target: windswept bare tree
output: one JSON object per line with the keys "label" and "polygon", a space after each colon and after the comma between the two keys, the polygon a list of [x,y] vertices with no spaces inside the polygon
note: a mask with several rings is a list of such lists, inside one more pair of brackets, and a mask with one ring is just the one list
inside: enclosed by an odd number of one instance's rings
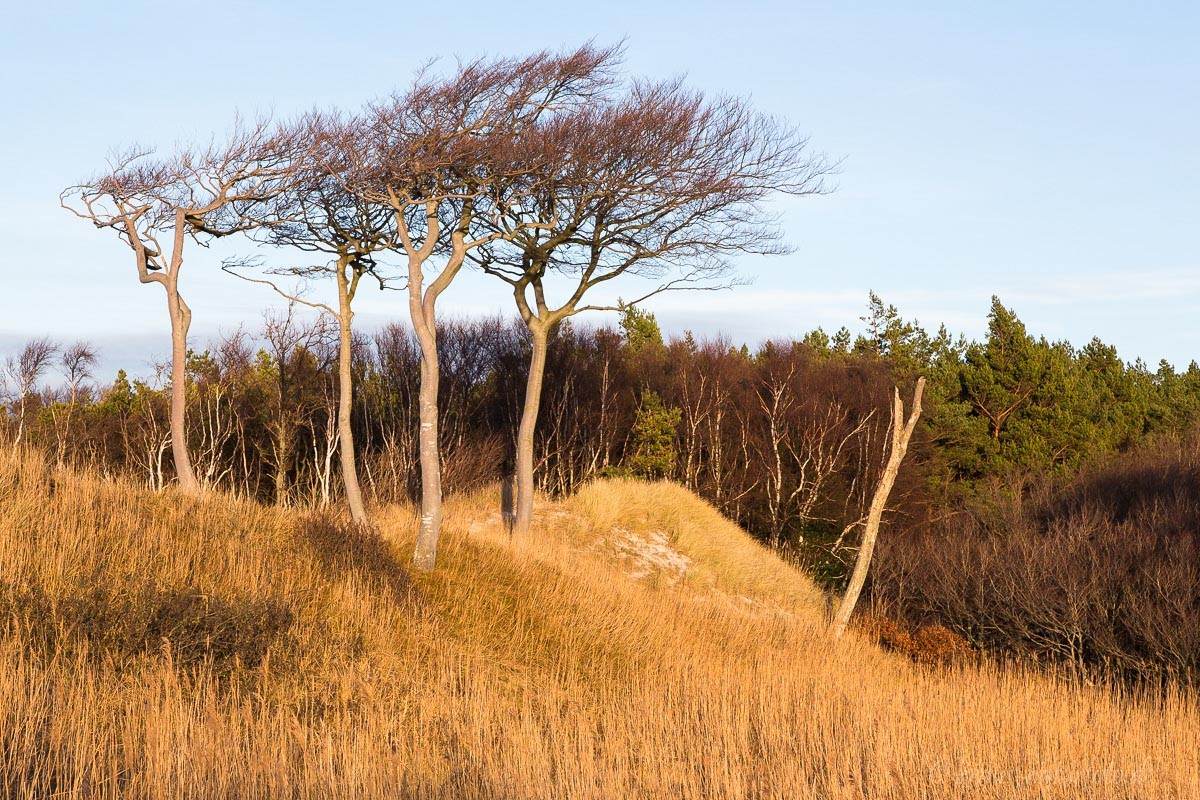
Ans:
{"label": "windswept bare tree", "polygon": [[357,157],[362,169],[353,187],[358,194],[390,208],[394,216],[401,256],[406,258],[410,316],[422,355],[419,399],[421,490],[420,524],[414,554],[414,566],[425,571],[434,568],[442,511],[442,498],[437,403],[439,375],[436,308],[438,300],[457,276],[471,251],[520,229],[523,219],[506,229],[496,224],[502,214],[511,216],[523,200],[523,191],[543,164],[542,153],[522,148],[533,140],[522,134],[541,119],[567,112],[602,89],[619,55],[617,50],[586,46],[566,54],[540,53],[521,59],[481,60],[462,65],[449,78],[422,74],[410,90],[369,108]]}
{"label": "windswept bare tree", "polygon": [[250,265],[246,259],[225,262],[225,270],[241,278],[268,285],[285,298],[324,312],[337,321],[339,330],[337,435],[339,458],[347,502],[354,522],[368,522],[359,480],[352,424],[353,387],[352,354],[354,304],[363,278],[373,279],[382,290],[386,284],[378,257],[395,247],[396,235],[391,210],[348,190],[349,174],[357,165],[349,156],[355,145],[356,127],[338,115],[313,113],[291,127],[281,138],[291,143],[288,176],[268,202],[258,206],[254,236],[270,244],[289,246],[326,257],[325,263],[269,269],[268,273],[307,280],[332,275],[337,289],[337,307],[305,299],[302,291],[282,288],[276,280],[249,277],[241,270]]}
{"label": "windswept bare tree", "polygon": [[170,428],[175,469],[181,488],[190,493],[201,489],[188,454],[185,419],[187,337],[193,315],[180,290],[180,279],[188,241],[203,247],[215,238],[246,230],[255,223],[248,211],[271,195],[286,164],[287,145],[278,139],[266,122],[252,125],[237,124],[228,139],[197,148],[183,150],[168,159],[153,158],[150,150],[130,149],[112,158],[107,172],[62,192],[61,205],[99,228],[111,229],[133,251],[139,281],[158,284],[164,288],[171,325],[172,351]]}
{"label": "windswept bare tree", "polygon": [[[533,447],[550,331],[564,319],[587,310],[618,310],[614,305],[588,304],[584,298],[597,287],[626,275],[638,275],[656,284],[634,303],[668,290],[721,288],[732,283],[729,258],[738,253],[785,253],[776,221],[763,211],[763,201],[776,192],[800,195],[822,193],[833,164],[809,151],[807,139],[780,121],[752,110],[744,100],[728,97],[709,99],[676,81],[653,84],[635,82],[616,95],[597,98],[567,114],[548,118],[526,130],[524,150],[542,153],[542,164],[499,223],[505,243],[482,249],[476,259],[483,269],[508,283],[532,339],[532,353],[517,443],[516,537],[527,535],[534,505]],[[566,279],[566,298],[556,304],[547,298],[546,283],[551,275]]]}

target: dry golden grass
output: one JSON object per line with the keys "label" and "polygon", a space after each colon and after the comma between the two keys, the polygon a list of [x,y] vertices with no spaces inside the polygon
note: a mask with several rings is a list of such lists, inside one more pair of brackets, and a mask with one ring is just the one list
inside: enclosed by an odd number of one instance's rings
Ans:
{"label": "dry golden grass", "polygon": [[[412,511],[398,507],[379,510],[386,543],[322,520],[223,497],[191,500],[64,474],[50,482],[40,463],[0,458],[0,605],[6,620],[0,643],[0,786],[11,797],[664,798],[1200,798],[1200,721],[1194,696],[1136,698],[989,667],[921,668],[855,637],[835,645],[824,635],[820,593],[703,503],[675,486],[611,482],[594,485],[570,501],[542,506],[534,545],[518,555],[508,547],[488,493],[451,499],[438,571],[409,580],[402,566],[411,547]],[[682,580],[667,570],[632,579],[630,554],[617,554],[620,537],[658,532],[692,563]]]}

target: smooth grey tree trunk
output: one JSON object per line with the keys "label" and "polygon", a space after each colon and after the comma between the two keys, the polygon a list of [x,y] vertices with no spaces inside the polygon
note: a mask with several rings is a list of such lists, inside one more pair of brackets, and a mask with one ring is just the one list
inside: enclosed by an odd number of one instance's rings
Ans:
{"label": "smooth grey tree trunk", "polygon": [[889,496],[921,412],[921,400],[925,381],[923,377],[918,379],[914,393],[913,406],[907,422],[902,426],[903,408],[898,389],[894,392],[891,447],[888,460],[871,502],[856,563],[849,585],[832,624],[834,637],[839,638],[844,634],[866,580],[882,517]]}
{"label": "smooth grey tree trunk", "polygon": [[435,566],[442,511],[442,498],[438,436],[439,419],[437,402],[439,382],[439,365],[435,331],[425,317],[421,305],[418,301],[413,308],[414,324],[422,353],[421,362],[421,379],[419,391],[419,459],[422,485],[420,519],[414,554],[414,567],[424,571],[432,571]]}
{"label": "smooth grey tree trunk", "polygon": [[439,443],[439,422],[438,399],[440,368],[436,335],[436,303],[439,296],[448,287],[463,265],[468,247],[466,236],[470,223],[470,212],[466,211],[458,227],[451,235],[452,253],[441,273],[425,289],[423,265],[432,252],[437,239],[438,222],[436,204],[429,203],[426,212],[428,230],[425,244],[420,248],[413,248],[411,241],[404,237],[405,246],[409,253],[408,284],[410,316],[421,352],[421,378],[419,390],[419,460],[421,475],[420,517],[413,559],[414,569],[431,572],[435,567],[442,515],[442,497]]}
{"label": "smooth grey tree trunk", "polygon": [[181,490],[190,494],[200,492],[200,486],[192,466],[187,446],[186,411],[186,379],[187,338],[191,320],[191,312],[175,285],[176,275],[172,275],[171,280],[162,282],[166,291],[171,322],[172,349],[170,427],[173,459]]}
{"label": "smooth grey tree trunk", "polygon": [[545,328],[539,325],[531,325],[532,351],[522,414],[518,430],[516,454],[516,496],[513,532],[514,542],[521,546],[527,542],[532,520],[535,488],[534,483],[534,440],[542,393],[548,346],[548,338]]}
{"label": "smooth grey tree trunk", "polygon": [[339,385],[338,408],[338,446],[340,463],[346,496],[352,519],[356,524],[367,524],[367,518],[356,468],[356,455],[352,427],[353,378],[352,371],[352,327],[351,288],[345,265],[339,263],[336,275],[339,299],[339,345],[338,368]]}

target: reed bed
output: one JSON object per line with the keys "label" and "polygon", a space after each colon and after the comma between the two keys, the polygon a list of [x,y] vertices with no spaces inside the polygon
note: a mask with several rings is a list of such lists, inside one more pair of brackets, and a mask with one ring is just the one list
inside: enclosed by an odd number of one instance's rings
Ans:
{"label": "reed bed", "polygon": [[[79,474],[55,473],[33,455],[0,458],[0,785],[14,798],[967,798],[1200,798],[1200,714],[1195,696],[1183,690],[1151,695],[1065,682],[1025,669],[974,662],[929,668],[888,653],[857,633],[836,644],[826,635],[822,597],[808,580],[678,486],[617,481],[595,483],[567,501],[541,503],[532,544],[514,551],[496,509],[498,491],[451,497],[438,567],[430,576],[407,573],[414,514],[407,506],[378,507],[379,532],[362,532],[329,515],[270,508],[219,494],[193,500]],[[620,540],[662,536],[689,565],[682,571],[635,569]]]}

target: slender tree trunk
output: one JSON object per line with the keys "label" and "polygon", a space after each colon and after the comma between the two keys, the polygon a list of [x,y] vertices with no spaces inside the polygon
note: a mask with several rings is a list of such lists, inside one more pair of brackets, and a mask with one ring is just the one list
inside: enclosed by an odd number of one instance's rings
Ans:
{"label": "slender tree trunk", "polygon": [[274,480],[274,498],[277,506],[287,506],[289,499],[288,473],[292,458],[292,441],[293,433],[290,425],[281,420],[277,425],[276,434],[277,438],[276,449],[276,458]]}
{"label": "slender tree trunk", "polygon": [[352,368],[352,325],[353,313],[351,308],[350,281],[346,274],[346,266],[339,263],[336,276],[339,296],[339,338],[338,371],[339,384],[338,407],[339,456],[346,496],[352,519],[355,523],[366,524],[367,518],[357,474],[355,448],[351,424],[352,420],[353,381]]}
{"label": "slender tree trunk", "polygon": [[526,387],[523,409],[518,431],[516,453],[516,487],[515,520],[513,530],[514,541],[519,544],[526,544],[531,525],[534,496],[534,437],[540,406],[548,347],[548,337],[544,326],[538,324],[529,326],[532,337],[532,353]]}
{"label": "slender tree trunk", "polygon": [[24,434],[27,397],[23,388],[19,400],[18,423],[18,431],[14,441],[13,448],[14,452],[19,450]]}
{"label": "slender tree trunk", "polygon": [[413,309],[414,325],[422,353],[419,394],[419,459],[421,475],[421,508],[420,521],[414,554],[414,566],[419,570],[432,571],[435,566],[442,511],[440,463],[438,448],[438,406],[439,366],[435,329],[428,322],[418,299]]}
{"label": "slender tree trunk", "polygon": [[181,489],[188,493],[196,493],[201,490],[193,468],[187,446],[186,411],[186,378],[187,338],[191,320],[191,313],[175,285],[165,284],[171,321],[172,351],[170,427],[174,465]]}
{"label": "slender tree trunk", "polygon": [[57,467],[61,469],[65,466],[67,446],[67,440],[71,433],[71,427],[75,402],[75,389],[72,385],[71,392],[71,396],[67,411],[63,425],[64,430],[59,433],[58,418],[55,414],[55,422],[56,434],[58,437],[58,443],[56,463]]}
{"label": "slender tree trunk", "polygon": [[902,426],[903,408],[898,389],[894,392],[891,448],[888,460],[872,500],[866,521],[859,551],[850,583],[844,596],[833,623],[834,638],[839,638],[844,634],[865,582],[876,541],[883,512],[921,411],[921,400],[925,381],[923,377],[918,379],[914,393],[913,406],[907,422]]}
{"label": "slender tree trunk", "polygon": [[421,351],[421,365],[419,394],[419,458],[421,474],[421,512],[413,559],[414,567],[422,571],[432,571],[435,566],[442,514],[442,496],[439,445],[439,425],[438,396],[440,372],[436,333],[436,301],[460,270],[466,254],[465,237],[470,225],[469,212],[465,211],[459,226],[451,235],[453,251],[445,267],[426,290],[423,279],[422,266],[437,238],[438,223],[435,203],[427,204],[427,241],[420,250],[410,250],[408,284],[410,316]]}
{"label": "slender tree trunk", "polygon": [[321,508],[325,509],[329,507],[331,500],[331,480],[333,455],[338,445],[339,436],[336,421],[336,414],[333,409],[327,409],[327,415],[325,435],[325,450],[316,463],[318,472],[318,487],[321,493]]}

